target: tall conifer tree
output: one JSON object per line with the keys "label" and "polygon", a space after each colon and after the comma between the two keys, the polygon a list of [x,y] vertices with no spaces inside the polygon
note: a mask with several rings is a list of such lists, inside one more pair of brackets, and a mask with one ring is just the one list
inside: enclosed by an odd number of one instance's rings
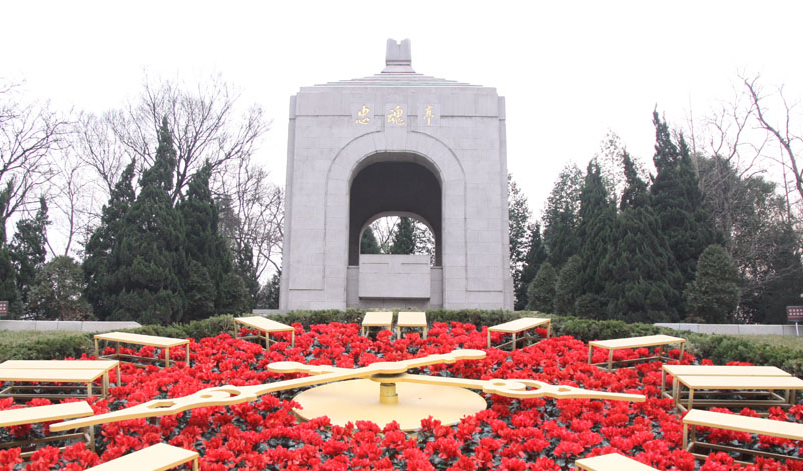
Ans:
{"label": "tall conifer tree", "polygon": [[109,269],[112,251],[121,231],[125,215],[135,199],[135,191],[132,184],[135,168],[135,160],[126,166],[114,188],[107,203],[102,210],[100,225],[94,231],[85,247],[86,257],[82,266],[86,283],[85,297],[92,307],[95,315],[100,321],[108,318],[114,308],[114,299],[110,298],[109,285]]}
{"label": "tall conifer tree", "polygon": [[[22,312],[22,308],[21,297],[16,284],[16,271],[12,263],[11,258],[6,242],[6,236],[5,219],[0,218],[0,300],[9,301],[9,316],[16,319]],[[9,182],[6,187],[0,190],[0,214],[5,214],[13,189],[13,182]]]}
{"label": "tall conifer tree", "polygon": [[546,207],[543,214],[544,229],[543,234],[543,241],[551,264],[557,269],[563,266],[571,256],[576,254],[578,250],[577,227],[579,219],[580,199],[580,194],[583,184],[583,172],[574,164],[565,167],[561,172],[548,198]]}
{"label": "tall conifer tree", "polygon": [[579,254],[582,261],[582,271],[580,279],[581,295],[578,299],[577,314],[597,318],[604,317],[605,301],[602,296],[606,283],[603,273],[604,269],[603,262],[610,246],[616,212],[615,207],[609,199],[608,194],[601,176],[600,169],[596,161],[592,159],[588,166],[585,182],[581,194],[580,220],[577,233],[580,246]]}
{"label": "tall conifer tree", "polygon": [[360,253],[365,254],[377,254],[382,253],[380,249],[379,244],[371,227],[369,226],[365,228],[361,237],[360,249]]}
{"label": "tall conifer tree", "polygon": [[182,199],[178,207],[183,219],[185,231],[185,253],[187,261],[187,272],[182,281],[187,304],[183,320],[203,319],[217,313],[239,313],[242,308],[243,300],[246,296],[244,284],[240,283],[241,292],[229,292],[230,289],[236,289],[238,285],[227,278],[234,276],[232,258],[226,239],[218,232],[219,209],[212,197],[212,193],[209,187],[211,168],[208,163],[193,175],[189,183],[186,196]]}
{"label": "tall conifer tree", "polygon": [[529,285],[535,277],[541,266],[547,259],[547,255],[541,235],[541,228],[540,223],[536,223],[529,226],[530,232],[528,245],[523,266],[519,274],[519,283],[515,285],[515,310],[522,310],[528,307],[529,300]]}
{"label": "tall conifer tree", "polygon": [[678,145],[673,144],[667,124],[654,111],[653,118],[656,134],[655,154],[653,158],[657,173],[651,188],[652,206],[658,218],[683,279],[682,284],[674,287],[679,290],[685,289],[686,284],[694,280],[697,260],[705,248],[718,239],[709,216],[703,206],[703,199],[698,185],[698,181],[685,140],[680,136]]}
{"label": "tall conifer tree", "polygon": [[677,310],[681,294],[671,286],[680,284],[680,275],[657,218],[651,207],[646,183],[641,180],[630,156],[624,151],[623,164],[627,185],[624,189],[610,248],[603,266],[603,276],[607,281],[605,295],[608,300],[608,317],[629,322],[655,322],[678,321]]}
{"label": "tall conifer tree", "polygon": [[43,196],[39,198],[39,209],[33,218],[20,220],[17,224],[17,230],[10,247],[11,258],[17,271],[16,283],[23,303],[27,305],[29,291],[34,284],[36,273],[45,264],[47,235],[45,230],[49,224],[47,204]]}
{"label": "tall conifer tree", "polygon": [[118,239],[113,250],[109,273],[111,294],[115,297],[114,308],[111,314],[112,320],[135,320],[144,324],[152,323],[163,324],[181,320],[185,309],[185,299],[179,277],[187,272],[184,251],[184,228],[180,213],[174,208],[170,194],[173,186],[172,176],[176,163],[176,156],[171,134],[165,117],[159,131],[159,141],[153,165],[142,174],[140,193],[125,215]]}
{"label": "tall conifer tree", "polygon": [[416,244],[415,231],[415,226],[411,218],[405,217],[400,217],[395,229],[395,232],[390,249],[390,254],[411,254],[415,253]]}

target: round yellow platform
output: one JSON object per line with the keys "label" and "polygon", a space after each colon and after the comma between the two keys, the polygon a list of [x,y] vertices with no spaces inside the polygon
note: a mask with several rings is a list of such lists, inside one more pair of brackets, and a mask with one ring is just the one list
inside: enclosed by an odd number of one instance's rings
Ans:
{"label": "round yellow platform", "polygon": [[478,394],[467,389],[451,386],[443,386],[401,382],[396,384],[398,404],[384,404],[380,402],[380,383],[367,379],[357,379],[326,384],[302,392],[293,399],[303,407],[295,410],[296,414],[304,420],[310,420],[317,417],[328,416],[333,425],[342,425],[359,420],[371,421],[382,427],[395,420],[403,431],[410,431],[420,428],[420,420],[431,416],[445,425],[457,424],[462,417],[473,414],[487,408],[487,404],[484,398]]}

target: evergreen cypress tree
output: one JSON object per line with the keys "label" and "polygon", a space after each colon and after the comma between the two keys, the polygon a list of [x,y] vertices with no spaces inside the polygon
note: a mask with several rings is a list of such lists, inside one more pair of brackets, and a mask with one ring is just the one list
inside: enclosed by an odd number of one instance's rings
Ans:
{"label": "evergreen cypress tree", "polygon": [[278,270],[271,278],[269,282],[261,289],[259,301],[257,307],[261,309],[279,309],[279,304],[280,288],[281,270]]}
{"label": "evergreen cypress tree", "polygon": [[365,228],[361,237],[360,250],[360,254],[377,254],[381,253],[380,247],[378,242],[371,227],[369,226]]}
{"label": "evergreen cypress tree", "polygon": [[528,297],[527,309],[549,313],[554,312],[554,305],[556,290],[557,278],[557,274],[552,266],[549,262],[544,262],[539,269],[537,274],[529,286],[527,291]]}
{"label": "evergreen cypress tree", "polygon": [[583,174],[577,166],[572,164],[565,167],[561,172],[548,198],[546,207],[543,214],[544,229],[543,234],[543,241],[551,264],[555,267],[562,267],[567,260],[578,252],[577,226],[579,218],[580,200],[580,194],[583,184]]}
{"label": "evergreen cypress tree", "polygon": [[193,175],[189,183],[187,193],[178,205],[184,224],[185,232],[185,253],[188,270],[187,276],[182,279],[184,293],[187,299],[187,304],[184,317],[185,321],[205,318],[215,314],[238,312],[247,294],[243,284],[241,293],[231,292],[237,286],[233,284],[226,285],[227,289],[223,289],[226,278],[233,273],[233,263],[226,239],[218,232],[219,208],[213,199],[209,184],[212,169],[208,163]]}
{"label": "evergreen cypress tree", "polygon": [[556,314],[569,315],[575,314],[575,305],[576,301],[580,295],[581,286],[580,281],[582,270],[582,261],[578,255],[574,255],[569,258],[560,271],[556,285],[555,302],[555,310]]}
{"label": "evergreen cypress tree", "polygon": [[601,298],[607,281],[602,273],[604,271],[603,262],[609,250],[616,213],[615,208],[609,198],[597,164],[593,159],[588,166],[585,182],[581,194],[580,220],[577,232],[580,247],[579,254],[582,261],[582,273],[580,279],[581,298],[584,308],[576,313],[592,317],[602,317],[600,310],[604,309],[606,302]]}
{"label": "evergreen cypress tree", "polygon": [[[248,242],[244,242],[240,247],[234,250],[234,270],[243,284],[245,290],[248,295],[248,299],[244,301],[246,303],[244,312],[249,311],[257,305],[260,289],[260,285],[255,267],[253,261],[253,250]],[[237,281],[230,278],[229,283],[233,284]],[[231,291],[236,292],[233,286]]]}
{"label": "evergreen cypress tree", "polygon": [[528,287],[538,272],[542,263],[546,261],[547,255],[541,234],[540,222],[529,226],[530,231],[529,242],[522,269],[518,274],[519,278],[518,283],[513,285],[518,289],[514,292],[515,296],[515,310],[521,310],[527,308],[529,300]]}
{"label": "evergreen cypress tree", "polygon": [[394,234],[390,249],[390,254],[411,254],[415,253],[416,242],[415,235],[415,226],[411,218],[405,217],[400,217]]}
{"label": "evergreen cypress tree", "polygon": [[85,247],[86,257],[82,266],[86,283],[85,296],[92,307],[95,315],[100,320],[107,320],[114,308],[114,299],[110,296],[109,285],[109,269],[112,251],[121,231],[125,214],[135,200],[135,191],[132,184],[135,168],[135,160],[126,166],[112,191],[108,202],[102,209],[100,225],[95,229]]}
{"label": "evergreen cypress tree", "polygon": [[17,222],[17,230],[10,247],[10,255],[17,272],[16,282],[23,304],[27,305],[29,289],[34,285],[36,273],[45,264],[46,250],[46,228],[49,224],[47,204],[43,196],[39,198],[39,210],[32,219],[23,219]]}
{"label": "evergreen cypress tree", "polygon": [[650,206],[646,183],[641,180],[630,156],[624,151],[623,164],[627,185],[624,189],[610,249],[603,264],[603,276],[607,281],[605,295],[607,299],[608,318],[619,319],[629,322],[656,322],[677,321],[677,307],[681,294],[671,286],[680,284],[680,275],[657,218]]}
{"label": "evergreen cypress tree", "polygon": [[[0,219],[0,300],[9,301],[9,316],[12,318],[18,318],[22,313],[22,308],[21,297],[16,284],[16,271],[11,261],[11,257],[6,242],[5,219]],[[9,182],[6,187],[0,191],[0,214],[5,214],[13,188],[13,182]]]}
{"label": "evergreen cypress tree", "polygon": [[680,286],[673,286],[678,290],[683,290],[688,283],[694,280],[697,259],[706,247],[718,240],[709,216],[703,206],[703,200],[698,184],[698,178],[694,170],[688,148],[681,134],[677,147],[672,141],[668,127],[655,110],[653,117],[656,133],[655,153],[653,160],[657,171],[651,190],[652,206],[657,216],[681,274],[683,281]]}
{"label": "evergreen cypress tree", "polygon": [[185,231],[180,213],[174,208],[170,194],[173,186],[172,176],[176,163],[176,156],[170,131],[165,117],[159,131],[159,141],[153,165],[142,174],[140,193],[125,214],[118,238],[113,249],[109,271],[109,290],[114,299],[114,307],[110,317],[113,320],[135,320],[143,324],[163,324],[182,320],[186,302],[179,278],[187,275],[184,242]]}
{"label": "evergreen cypress tree", "polygon": [[738,305],[740,294],[738,285],[739,275],[732,259],[720,245],[712,244],[705,249],[700,257],[696,271],[696,278],[685,292],[689,313],[693,321],[712,323],[723,323],[728,321]]}

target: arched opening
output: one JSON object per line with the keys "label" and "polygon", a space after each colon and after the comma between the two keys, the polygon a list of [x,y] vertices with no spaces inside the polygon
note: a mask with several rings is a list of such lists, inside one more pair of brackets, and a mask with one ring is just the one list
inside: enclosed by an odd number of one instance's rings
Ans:
{"label": "arched opening", "polygon": [[430,162],[417,154],[407,153],[377,153],[363,160],[354,172],[351,180],[349,202],[349,265],[354,266],[359,265],[360,243],[363,232],[368,225],[381,217],[388,216],[412,217],[425,225],[431,232],[434,243],[434,266],[441,266],[442,254],[442,209],[441,184],[437,171]]}
{"label": "arched opening", "polygon": [[395,214],[383,213],[372,218],[363,228],[360,239],[360,254],[413,254],[429,256],[431,265],[435,265],[435,248],[434,233],[428,222],[423,220],[417,215],[406,213]]}

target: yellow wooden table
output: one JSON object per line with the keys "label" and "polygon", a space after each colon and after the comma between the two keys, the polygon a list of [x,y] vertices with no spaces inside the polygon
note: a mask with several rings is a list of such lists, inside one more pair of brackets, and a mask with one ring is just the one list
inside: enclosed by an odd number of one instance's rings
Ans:
{"label": "yellow wooden table", "polygon": [[19,369],[78,369],[89,370],[100,369],[104,371],[103,379],[104,397],[110,384],[109,372],[112,368],[116,368],[116,382],[118,386],[122,386],[120,368],[118,360],[8,360],[0,364],[0,369],[4,368]]}
{"label": "yellow wooden table", "polygon": [[[123,355],[120,351],[120,344],[130,344],[151,346],[163,349],[165,352],[165,367],[170,367],[170,348],[183,345],[185,346],[186,361],[184,365],[189,366],[190,362],[189,349],[189,340],[138,334],[118,332],[112,332],[108,333],[94,335],[95,356],[98,358],[110,358],[117,359],[126,358],[152,361],[156,359],[134,355]],[[109,356],[100,355],[99,351],[99,340],[103,340],[116,343],[116,354]]]}
{"label": "yellow wooden table", "polygon": [[[772,406],[789,407],[795,403],[795,391],[803,389],[803,380],[795,377],[786,376],[686,376],[676,376],[679,383],[678,390],[675,400],[676,407],[683,411],[692,409],[695,405],[699,407],[768,407]],[[720,398],[700,399],[695,400],[695,394],[708,394],[704,391],[715,391],[709,394],[724,395],[722,391],[728,391],[732,394],[754,397],[766,396],[766,399],[724,399]],[[685,405],[682,399],[682,387],[686,387],[688,391]],[[776,390],[785,391],[783,396],[777,395]]]}
{"label": "yellow wooden table", "polygon": [[764,435],[794,440],[803,441],[803,424],[730,414],[695,409],[690,411],[683,417],[683,447],[697,458],[705,459],[709,453],[695,453],[695,448],[704,448],[710,450],[745,453],[753,455],[769,457],[780,460],[785,460],[791,457],[765,451],[742,448],[726,445],[709,443],[697,440],[695,426],[701,426]]}
{"label": "yellow wooden table", "polygon": [[[66,386],[38,385],[18,385],[17,382],[30,383],[76,383],[85,384],[87,391],[86,398],[91,397],[93,393],[92,383],[105,374],[101,368],[85,370],[75,369],[26,369],[0,368],[0,381],[6,381],[10,383],[0,393],[0,397],[29,398],[51,398],[84,397],[80,395],[60,393],[27,393],[22,391],[37,389],[47,391],[64,390]],[[104,386],[101,397],[106,398],[107,392]]]}
{"label": "yellow wooden table", "polygon": [[192,462],[192,467],[193,471],[199,471],[199,455],[197,451],[192,451],[177,447],[164,443],[161,443],[142,449],[88,469],[85,471],[161,471],[173,468],[185,463]]}
{"label": "yellow wooden table", "polygon": [[361,335],[365,335],[367,330],[371,327],[383,327],[388,330],[392,330],[392,325],[393,313],[384,311],[369,311],[371,312],[366,312],[362,322],[361,331]]}
{"label": "yellow wooden table", "polygon": [[[678,393],[678,385],[677,376],[791,376],[791,374],[773,366],[729,366],[707,365],[671,365],[663,364],[662,370],[661,397],[674,399]],[[666,389],[666,376],[670,374],[673,378],[671,391]]]}
{"label": "yellow wooden table", "polygon": [[[294,347],[294,328],[273,320],[258,316],[234,318],[235,326],[235,337],[244,339],[253,338],[264,339],[265,343],[265,348],[269,349],[270,340],[268,335],[273,332],[291,332],[291,347]],[[239,337],[237,323],[257,331],[257,336],[249,335]]]}
{"label": "yellow wooden table", "polygon": [[600,455],[593,457],[580,459],[575,461],[576,468],[590,471],[657,471],[657,469],[646,465],[623,455],[615,453]]}
{"label": "yellow wooden table", "polygon": [[[46,422],[51,422],[74,418],[91,416],[95,413],[86,401],[5,410],[0,411],[0,427],[5,427]],[[85,432],[62,434],[53,434],[43,438],[28,440],[8,442],[0,444],[0,448],[24,447],[26,445],[65,440],[76,438],[86,441],[89,449],[94,451],[94,435],[93,426],[87,426]],[[35,451],[27,451],[20,454],[22,458],[29,458]]]}
{"label": "yellow wooden table", "polygon": [[634,337],[589,342],[589,352],[588,363],[598,366],[603,366],[607,363],[592,363],[592,353],[594,347],[607,349],[609,353],[607,364],[607,368],[609,371],[613,369],[613,355],[615,350],[640,348],[657,347],[657,349],[654,356],[629,360],[625,360],[618,363],[631,363],[640,362],[658,359],[663,360],[669,360],[669,358],[662,356],[662,350],[663,346],[671,344],[680,344],[681,353],[680,358],[682,359],[685,347],[686,340],[682,338],[665,335],[654,335],[650,336]]}
{"label": "yellow wooden table", "polygon": [[512,340],[508,342],[497,345],[500,349],[509,344],[511,345],[511,350],[515,350],[516,344],[517,334],[527,330],[534,329],[546,325],[547,333],[546,339],[551,336],[551,319],[547,318],[537,318],[525,317],[487,328],[487,348],[491,348],[491,332],[499,332],[512,334]]}
{"label": "yellow wooden table", "polygon": [[426,339],[427,335],[427,327],[426,312],[399,311],[396,324],[397,332],[397,338],[401,338],[401,327],[419,327],[423,329],[423,339]]}

